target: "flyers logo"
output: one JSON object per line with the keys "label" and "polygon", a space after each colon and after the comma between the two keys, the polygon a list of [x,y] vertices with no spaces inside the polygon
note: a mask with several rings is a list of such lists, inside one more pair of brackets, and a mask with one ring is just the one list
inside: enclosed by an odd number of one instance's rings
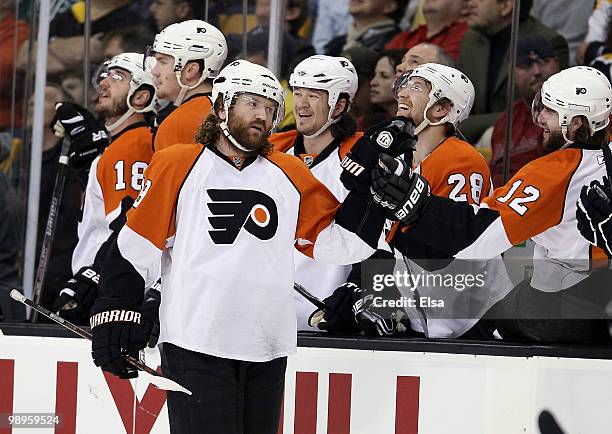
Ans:
{"label": "flyers logo", "polygon": [[252,190],[224,189],[208,189],[207,193],[212,201],[206,204],[213,215],[208,218],[209,222],[213,229],[208,231],[213,242],[218,245],[232,245],[242,229],[259,239],[266,242],[275,235],[278,225],[278,214],[276,204],[273,199],[264,193]]}

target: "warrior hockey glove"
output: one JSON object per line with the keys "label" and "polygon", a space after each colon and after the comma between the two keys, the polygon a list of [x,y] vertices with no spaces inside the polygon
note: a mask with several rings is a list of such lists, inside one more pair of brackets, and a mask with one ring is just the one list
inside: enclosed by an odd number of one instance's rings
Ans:
{"label": "warrior hockey glove", "polygon": [[95,301],[90,320],[92,335],[92,355],[95,365],[123,379],[138,377],[138,371],[126,362],[122,355],[128,354],[138,359],[140,350],[144,349],[146,342],[141,323],[141,314],[134,299],[100,297]]}
{"label": "warrior hockey glove", "polygon": [[602,184],[597,181],[592,181],[590,185],[583,187],[577,204],[576,216],[578,221],[577,225],[580,232],[590,243],[603,249],[610,258],[612,258],[612,192],[608,186],[608,181],[605,176]]}
{"label": "warrior hockey glove", "polygon": [[312,313],[309,318],[309,325],[332,333],[354,333],[359,331],[352,309],[355,298],[360,298],[360,288],[355,284],[350,282],[346,282],[335,290],[331,295],[322,301],[330,308],[325,311],[319,310]]}
{"label": "warrior hockey glove", "polygon": [[109,143],[109,137],[107,132],[88,110],[76,104],[65,102],[56,103],[56,113],[50,125],[56,136],[63,137],[67,135],[71,142],[71,146],[69,152],[69,159],[72,166],[78,168],[88,165],[104,150]]}
{"label": "warrior hockey glove", "polygon": [[66,319],[75,322],[89,317],[89,312],[98,294],[98,287],[100,275],[96,270],[90,267],[83,267],[66,283],[64,288],[60,291],[59,295],[54,304],[53,309],[57,314]]}
{"label": "warrior hockey glove", "polygon": [[411,164],[413,152],[416,148],[417,139],[414,133],[414,126],[406,117],[396,117],[378,124],[366,132],[353,146],[342,162],[343,171],[341,175],[341,181],[348,190],[356,189],[361,191],[368,192],[370,183],[371,171],[376,164],[380,153],[386,153],[393,156],[405,155]]}
{"label": "warrior hockey glove", "polygon": [[416,221],[427,205],[430,197],[430,189],[427,180],[419,174],[413,172],[408,164],[400,158],[394,158],[382,153],[379,160],[379,167],[373,170],[371,191],[375,202],[383,208],[388,218],[392,220],[396,220],[408,225]]}
{"label": "warrior hockey glove", "polygon": [[159,339],[160,328],[159,311],[161,300],[161,282],[159,279],[145,294],[141,312],[142,310],[142,316],[143,332],[149,348],[155,348]]}

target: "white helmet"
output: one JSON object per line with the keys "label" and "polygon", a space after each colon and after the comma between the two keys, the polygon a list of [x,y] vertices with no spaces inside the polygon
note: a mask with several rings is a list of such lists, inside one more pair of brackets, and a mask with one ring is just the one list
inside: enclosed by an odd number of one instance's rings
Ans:
{"label": "white helmet", "polygon": [[612,98],[612,89],[609,81],[603,73],[594,68],[583,66],[576,66],[559,72],[550,77],[544,82],[540,91],[536,96],[532,104],[532,114],[535,125],[539,125],[538,118],[544,106],[558,113],[561,130],[566,143],[564,147],[572,143],[567,137],[568,128],[574,116],[584,116],[587,120],[591,135],[607,127],[611,110]]}
{"label": "white helmet", "polygon": [[327,91],[328,95],[328,104],[330,108],[328,115],[328,120],[320,130],[313,134],[305,137],[311,138],[316,137],[322,133],[331,125],[339,121],[340,117],[334,119],[332,115],[337,102],[341,94],[345,93],[349,95],[349,105],[346,109],[347,111],[358,89],[358,77],[355,69],[353,65],[347,58],[322,55],[314,55],[304,60],[297,65],[290,77],[289,81],[291,88],[300,87]]}
{"label": "white helmet", "polygon": [[227,114],[227,118],[219,125],[224,134],[237,148],[247,152],[250,151],[239,144],[231,134],[228,127],[229,113],[229,108],[234,101],[234,97],[243,93],[249,93],[259,95],[274,101],[277,105],[277,109],[274,118],[272,128],[275,128],[284,119],[284,91],[280,82],[270,70],[260,65],[249,62],[245,60],[237,60],[224,67],[213,82],[212,99],[214,105],[220,95],[222,95],[224,108]]}
{"label": "white helmet", "polygon": [[[127,71],[131,74],[130,87],[127,97],[127,103],[128,109],[115,123],[105,125],[110,131],[122,123],[130,116],[134,113],[144,113],[152,110],[156,102],[155,93],[154,80],[151,71],[153,64],[150,62],[145,62],[145,58],[143,54],[133,53],[122,53],[105,62],[101,71],[98,77],[99,82],[108,76],[110,70],[116,68],[120,68]],[[147,106],[141,109],[137,109],[132,106],[131,99],[135,92],[144,86],[147,86],[148,90],[152,93],[151,98]]]}
{"label": "white helmet", "polygon": [[[421,78],[429,82],[431,86],[431,90],[429,93],[429,100],[424,110],[424,120],[415,128],[415,134],[419,133],[429,125],[441,125],[448,122],[456,126],[468,117],[472,108],[475,96],[475,90],[473,84],[465,74],[455,68],[440,64],[434,63],[427,63],[418,66],[408,74],[406,74],[396,80],[393,87],[393,95],[397,100],[399,91],[407,84],[409,80],[415,77]],[[432,123],[427,116],[427,112],[435,103],[445,98],[451,101],[452,106],[447,115],[438,122]]]}
{"label": "white helmet", "polygon": [[[177,106],[181,104],[186,92],[198,86],[209,77],[213,78],[217,76],[226,58],[228,49],[224,35],[217,28],[202,20],[189,20],[170,25],[156,35],[152,51],[168,55],[174,57],[174,68],[181,90],[175,102]],[[192,86],[187,86],[182,83],[180,78],[181,72],[187,63],[195,60],[204,60],[204,68],[198,82]]]}

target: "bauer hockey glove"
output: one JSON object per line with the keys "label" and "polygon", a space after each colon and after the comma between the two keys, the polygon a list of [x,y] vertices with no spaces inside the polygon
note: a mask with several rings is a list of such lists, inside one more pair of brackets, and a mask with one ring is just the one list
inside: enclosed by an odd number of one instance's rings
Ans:
{"label": "bauer hockey glove", "polygon": [[98,295],[98,287],[100,275],[94,268],[85,266],[81,268],[66,284],[55,301],[52,309],[63,318],[73,321],[84,319],[89,317],[89,312],[94,302]]}
{"label": "bauer hockey glove", "polygon": [[388,219],[396,220],[408,225],[416,221],[427,206],[430,196],[430,189],[427,180],[419,174],[415,173],[405,161],[400,158],[394,158],[389,155],[381,154],[378,167],[372,171],[372,182],[371,191],[375,202],[384,209]]}
{"label": "bauer hockey glove", "polygon": [[71,143],[69,154],[69,160],[71,165],[76,168],[87,166],[104,150],[109,143],[109,136],[106,130],[94,117],[88,110],[76,104],[67,102],[61,102],[56,104],[56,113],[50,125],[56,136],[61,137],[68,136]]}
{"label": "bauer hockey glove", "polygon": [[144,296],[144,300],[141,311],[142,315],[143,332],[149,348],[155,348],[159,339],[160,328],[159,311],[161,300],[161,280],[158,280],[152,287],[148,289]]}
{"label": "bauer hockey glove", "polygon": [[124,359],[123,355],[128,354],[138,359],[140,350],[144,349],[147,344],[141,322],[141,314],[135,300],[131,298],[110,298],[100,297],[95,301],[90,320],[90,324],[92,332],[92,355],[95,365],[123,379],[137,377],[139,372]]}
{"label": "bauer hockey glove", "polygon": [[311,327],[317,327],[321,330],[327,331],[331,333],[355,333],[359,331],[352,309],[353,304],[356,298],[359,298],[361,289],[354,283],[350,282],[346,282],[335,290],[331,295],[323,300],[328,309],[324,311],[320,309],[312,313],[309,318],[308,322]]}
{"label": "bauer hockey glove", "polygon": [[598,181],[592,181],[589,186],[583,186],[577,205],[576,215],[578,228],[580,232],[590,243],[603,249],[610,258],[612,258],[612,192],[608,186],[608,180],[604,176],[603,184]]}
{"label": "bauer hockey glove", "polygon": [[407,158],[412,162],[412,154],[416,148],[417,138],[414,134],[414,126],[406,117],[394,117],[376,125],[366,132],[353,146],[341,162],[343,170],[341,180],[344,186],[349,190],[357,189],[365,192],[369,191],[371,171],[376,165],[380,153],[386,153],[395,156],[407,154]]}

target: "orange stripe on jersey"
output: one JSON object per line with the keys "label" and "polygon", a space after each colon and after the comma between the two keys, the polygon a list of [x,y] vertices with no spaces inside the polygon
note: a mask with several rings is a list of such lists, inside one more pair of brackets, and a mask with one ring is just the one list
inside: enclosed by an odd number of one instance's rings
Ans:
{"label": "orange stripe on jersey", "polygon": [[279,152],[273,152],[266,158],[281,169],[286,175],[300,194],[300,206],[295,238],[308,240],[313,244],[303,245],[296,243],[296,249],[312,258],[315,240],[320,232],[332,223],[339,203],[331,192],[319,181],[315,178],[307,167],[298,159],[290,155]]}
{"label": "orange stripe on jersey", "polygon": [[471,204],[479,204],[482,198],[490,194],[491,188],[489,168],[483,156],[470,144],[455,137],[449,137],[436,148],[431,153],[421,164],[421,175],[427,179],[433,194],[449,198],[459,202],[467,202]]}
{"label": "orange stripe on jersey", "polygon": [[500,214],[506,234],[510,242],[515,245],[543,232],[559,223],[563,216],[566,198],[566,193],[573,175],[579,166],[582,154],[579,149],[563,149],[534,160],[519,170],[506,185],[495,190],[492,196],[483,199],[490,209],[497,210]]}
{"label": "orange stripe on jersey", "polygon": [[148,126],[144,126],[128,130],[118,137],[105,149],[100,158],[97,167],[96,176],[102,191],[106,216],[118,208],[123,198],[127,196],[136,199],[141,188],[144,177],[144,172],[148,165],[153,154],[151,145],[152,141],[152,136]]}
{"label": "orange stripe on jersey", "polygon": [[341,145],[340,148],[339,152],[340,156],[340,160],[343,160],[346,155],[352,148],[357,141],[363,136],[363,132],[356,132],[356,133],[349,137],[344,140]]}
{"label": "orange stripe on jersey", "polygon": [[593,270],[604,269],[608,269],[610,260],[604,250],[599,247],[591,245],[589,251],[589,255],[591,262],[591,269]]}
{"label": "orange stripe on jersey", "polygon": [[294,142],[298,135],[297,130],[292,130],[273,134],[269,137],[269,141],[273,146],[274,150],[279,152],[286,153],[294,144]]}
{"label": "orange stripe on jersey", "polygon": [[199,96],[187,101],[178,107],[162,121],[155,135],[154,142],[154,149],[156,152],[179,143],[195,143],[195,136],[204,119],[210,114],[212,106],[208,96]]}
{"label": "orange stripe on jersey", "polygon": [[200,144],[177,144],[167,149],[155,153],[148,168],[145,172],[144,186],[132,209],[127,213],[128,219],[126,224],[134,231],[148,240],[162,251],[165,246],[166,240],[175,235],[176,207],[179,193],[183,183],[199,156],[204,151],[204,146]]}

